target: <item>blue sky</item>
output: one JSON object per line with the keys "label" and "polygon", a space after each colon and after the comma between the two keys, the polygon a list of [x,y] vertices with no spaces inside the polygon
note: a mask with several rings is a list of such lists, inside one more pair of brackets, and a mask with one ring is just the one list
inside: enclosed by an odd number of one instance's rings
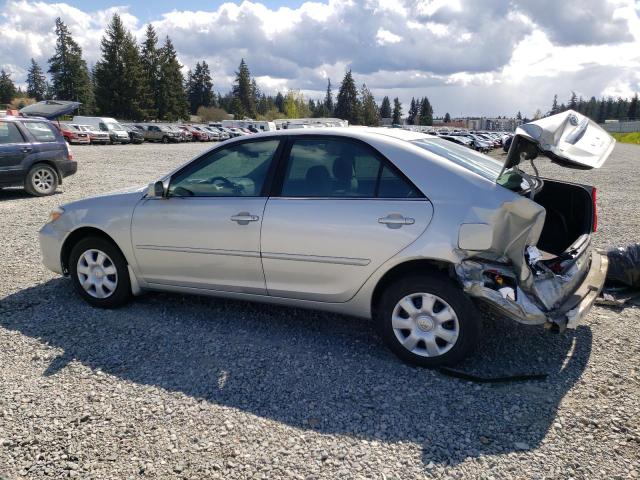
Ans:
{"label": "blue sky", "polygon": [[171,37],[185,72],[203,59],[210,65],[215,89],[224,94],[231,87],[240,59],[244,58],[262,90],[271,93],[296,89],[309,98],[322,98],[329,78],[336,92],[346,71],[351,70],[358,85],[366,84],[380,102],[383,96],[398,97],[406,107],[413,97],[429,96],[436,115],[514,115],[518,110],[531,117],[537,109],[548,110],[556,93],[562,103],[568,101],[572,91],[584,97],[618,96],[629,97],[640,90],[640,21],[636,0],[441,0],[316,0],[312,2],[277,0],[255,0],[249,3],[196,0],[112,1],[104,0],[0,0],[0,66],[23,86],[30,57],[45,67],[55,45],[54,21],[61,16],[82,48],[89,67],[100,58],[100,40],[115,11],[139,42],[143,39],[146,22],[152,22],[160,38]]}

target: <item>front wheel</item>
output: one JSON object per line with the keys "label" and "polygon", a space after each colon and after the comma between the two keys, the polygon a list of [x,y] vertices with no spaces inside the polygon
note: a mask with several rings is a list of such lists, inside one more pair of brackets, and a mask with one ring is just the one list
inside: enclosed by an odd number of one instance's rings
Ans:
{"label": "front wheel", "polygon": [[25,180],[25,189],[29,194],[37,196],[46,196],[51,195],[56,191],[58,184],[58,176],[53,167],[45,164],[35,164],[29,171]]}
{"label": "front wheel", "polygon": [[480,335],[481,318],[478,311],[473,303],[451,279],[441,274],[431,274],[405,278],[392,284],[383,292],[375,317],[378,329],[385,342],[396,355],[406,362],[423,367],[433,367],[457,364],[472,351]]}
{"label": "front wheel", "polygon": [[98,237],[88,237],[78,242],[72,249],[68,262],[71,279],[75,289],[85,301],[95,307],[102,308],[117,308],[127,303],[131,296],[131,287],[126,260],[120,251],[113,243],[106,239]]}

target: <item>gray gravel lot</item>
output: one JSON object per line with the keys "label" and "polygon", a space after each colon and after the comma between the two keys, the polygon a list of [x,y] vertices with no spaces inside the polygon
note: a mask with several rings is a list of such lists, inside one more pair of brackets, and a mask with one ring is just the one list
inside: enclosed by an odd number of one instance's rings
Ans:
{"label": "gray gravel lot", "polygon": [[[73,147],[80,172],[65,181],[60,193],[48,198],[33,198],[15,189],[0,193],[0,478],[313,478],[638,478],[640,469],[640,308],[618,310],[595,307],[584,326],[561,336],[501,319],[485,318],[482,348],[462,368],[479,374],[550,373],[547,381],[506,384],[474,384],[401,364],[380,342],[367,321],[322,313],[205,298],[152,293],[117,311],[93,310],[72,292],[70,283],[41,266],[36,233],[52,207],[81,197],[148,182],[210,146],[205,144],[88,147]],[[601,225],[595,241],[602,247],[640,242],[640,147],[619,145],[603,169],[593,172],[572,171],[536,162],[545,175],[598,185]]]}

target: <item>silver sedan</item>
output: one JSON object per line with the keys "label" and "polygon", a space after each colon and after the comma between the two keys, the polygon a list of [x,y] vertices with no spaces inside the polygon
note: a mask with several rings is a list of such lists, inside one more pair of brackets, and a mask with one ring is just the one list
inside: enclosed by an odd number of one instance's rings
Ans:
{"label": "silver sedan", "polygon": [[385,343],[403,360],[422,366],[454,364],[470,352],[481,333],[477,304],[482,303],[515,320],[527,324],[543,324],[557,332],[576,325],[589,310],[605,279],[606,257],[591,249],[591,237],[596,228],[595,188],[526,174],[518,165],[541,154],[568,167],[593,168],[601,166],[613,147],[613,140],[595,124],[573,111],[519,128],[504,163],[432,135],[393,129],[348,128],[287,130],[229,139],[148,186],[82,200],[55,209],[39,236],[45,266],[70,278],[77,293],[91,305],[103,308],[121,307],[133,296],[152,290],[191,293],[281,304],[373,318]]}

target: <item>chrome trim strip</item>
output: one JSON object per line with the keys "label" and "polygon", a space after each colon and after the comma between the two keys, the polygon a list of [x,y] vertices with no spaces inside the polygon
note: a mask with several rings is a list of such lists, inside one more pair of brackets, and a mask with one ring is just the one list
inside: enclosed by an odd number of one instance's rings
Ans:
{"label": "chrome trim strip", "polygon": [[322,263],[357,266],[366,266],[371,263],[371,259],[355,258],[341,257],[321,256],[303,255],[279,253],[262,252],[262,257],[265,259],[272,259],[293,261],[297,261],[317,263]]}
{"label": "chrome trim strip", "polygon": [[136,248],[142,250],[148,250],[163,251],[185,253],[191,253],[215,255],[247,257],[254,258],[260,258],[260,252],[241,251],[218,249],[195,248],[189,247],[160,246],[152,245],[136,245]]}

